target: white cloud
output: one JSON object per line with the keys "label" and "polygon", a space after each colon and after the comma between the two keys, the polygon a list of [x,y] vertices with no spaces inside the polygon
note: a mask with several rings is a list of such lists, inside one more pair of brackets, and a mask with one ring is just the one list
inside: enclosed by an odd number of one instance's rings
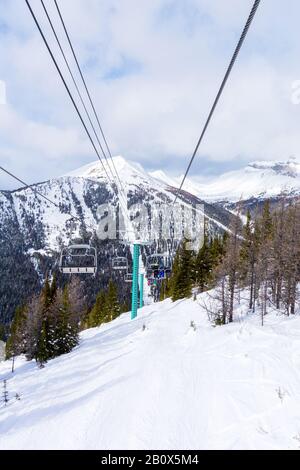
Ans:
{"label": "white cloud", "polygon": [[[252,5],[252,0],[185,0],[136,0],[101,2],[97,0],[60,0],[59,4],[87,77],[105,131],[114,153],[122,154],[154,168],[164,166],[170,171],[181,173],[195,145],[244,23]],[[300,107],[291,104],[292,82],[300,78],[298,59],[300,49],[296,35],[300,6],[296,0],[290,0],[288,7],[278,0],[265,0],[260,6],[236,65],[199,152],[199,158],[208,158],[216,162],[229,163],[238,157],[244,160],[285,158],[292,154],[299,154],[300,145],[298,127]],[[5,111],[0,107],[0,161],[12,164],[10,169],[36,180],[61,174],[95,158],[78,120],[23,1],[19,0],[0,0],[4,7],[0,11],[0,34],[0,79],[5,80],[9,105]],[[57,26],[59,25],[52,2],[46,1]],[[42,20],[40,2],[32,0],[32,4]],[[31,166],[37,159],[44,164]],[[130,63],[138,64],[131,72]],[[120,77],[107,79],[118,72]],[[119,69],[126,64],[122,74]],[[63,39],[62,29],[58,32]]]}

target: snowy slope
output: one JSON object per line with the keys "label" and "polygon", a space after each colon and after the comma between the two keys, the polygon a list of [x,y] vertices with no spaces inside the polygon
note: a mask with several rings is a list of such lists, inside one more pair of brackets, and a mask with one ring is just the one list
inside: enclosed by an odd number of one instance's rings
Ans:
{"label": "snowy slope", "polygon": [[[81,227],[84,223],[90,233],[97,229],[101,215],[97,212],[100,207],[107,204],[112,215],[116,214],[117,205],[120,204],[120,212],[128,235],[136,229],[133,220],[136,216],[136,205],[150,206],[151,210],[146,208],[146,218],[141,225],[141,239],[148,239],[150,217],[153,221],[159,218],[159,214],[170,215],[170,206],[173,202],[175,189],[161,180],[148,174],[139,164],[127,161],[122,156],[113,157],[113,164],[108,165],[104,162],[105,170],[99,161],[93,162],[58,178],[34,185],[32,186],[45,196],[56,203],[57,208],[44,199],[36,195],[32,189],[27,188],[5,193],[0,191],[0,226],[4,226],[10,220],[14,219],[30,245],[32,239],[38,239],[36,249],[58,250],[62,243],[68,243],[70,235],[66,225],[70,219],[70,212],[83,222],[77,224],[75,235],[79,233]],[[205,211],[212,223],[216,217],[215,226],[218,227],[220,222],[224,225],[228,224],[230,215],[224,210],[218,213],[216,208],[206,204]],[[200,203],[193,194],[187,193],[179,196],[178,201],[189,209],[192,204]],[[122,184],[115,178],[118,187],[117,194],[111,183],[114,166],[117,170]],[[151,232],[152,239],[158,238],[158,227]],[[180,224],[180,213],[176,210],[173,214]],[[39,229],[39,234],[34,233]]]}
{"label": "snowy slope", "polygon": [[127,161],[123,156],[113,157],[113,162],[103,160],[103,165],[100,161],[93,162],[68,173],[66,176],[71,177],[80,177],[98,180],[102,180],[107,182],[107,174],[111,179],[115,179],[115,170],[117,171],[124,186],[141,182],[149,184],[154,181],[149,181],[149,176],[142,167],[142,166],[137,163]]}
{"label": "snowy slope", "polygon": [[[254,197],[266,198],[275,197],[283,194],[289,196],[300,195],[300,160],[293,157],[285,161],[258,161],[250,163],[244,168],[238,170],[227,172],[207,181],[202,177],[200,182],[191,172],[189,177],[184,184],[184,189],[202,199],[208,201],[227,201],[234,202],[247,199]],[[153,177],[169,185],[178,187],[183,177],[170,178],[164,171],[158,170],[149,174]]]}
{"label": "snowy slope", "polygon": [[[69,354],[51,361],[40,371],[33,362],[28,363],[18,357],[16,373],[12,376],[9,362],[0,364],[0,380],[6,378],[10,401],[5,408],[2,403],[0,410],[0,449],[160,449],[295,449],[300,447],[300,317],[288,318],[274,314],[267,315],[265,327],[261,327],[258,315],[250,316],[227,326],[212,328],[200,304],[205,293],[196,302],[185,300],[172,304],[170,300],[143,308],[136,320],[130,321],[128,313],[111,323],[82,333],[80,346]],[[22,396],[20,402],[13,398],[17,392]],[[196,323],[196,330],[190,327],[191,320]]]}
{"label": "snowy slope", "polygon": [[[161,182],[165,183],[169,186],[176,188],[179,188],[181,184],[184,175],[182,175],[178,177],[172,178],[168,176],[165,172],[161,170],[156,170],[158,171],[150,172],[149,174],[150,176],[155,178]],[[200,194],[199,183],[190,178],[186,178],[183,186],[183,190],[188,192],[196,196],[200,197]]]}
{"label": "snowy slope", "polygon": [[154,178],[168,185],[175,187],[175,188],[179,186],[180,184],[179,178],[172,178],[165,173],[164,171],[160,170],[155,170],[157,171],[150,172],[149,175]]}
{"label": "snowy slope", "polygon": [[[269,198],[283,194],[292,196],[297,194],[300,195],[300,161],[292,158],[287,161],[279,162],[255,162],[251,163],[246,167],[239,170],[228,172],[223,174],[206,184],[199,184],[197,187],[197,196],[209,201],[225,200],[234,202],[240,200],[244,200],[253,197]],[[195,194],[195,188],[189,190]]]}

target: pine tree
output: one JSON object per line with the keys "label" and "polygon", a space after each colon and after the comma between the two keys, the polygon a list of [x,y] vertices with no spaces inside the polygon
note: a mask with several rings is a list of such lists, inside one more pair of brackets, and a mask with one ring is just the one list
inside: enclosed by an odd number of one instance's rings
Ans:
{"label": "pine tree", "polygon": [[57,287],[56,276],[54,273],[53,279],[51,285],[47,275],[44,286],[41,295],[42,309],[41,313],[42,319],[42,323],[41,336],[38,340],[38,351],[41,347],[44,363],[48,360],[57,356],[57,344],[56,346],[57,334],[58,320],[55,307],[52,308],[55,303],[57,294]]}
{"label": "pine tree", "polygon": [[117,288],[115,283],[111,280],[109,282],[108,289],[106,297],[104,309],[105,313],[104,321],[107,322],[111,321],[116,318],[120,315],[120,306],[118,301]]}
{"label": "pine tree", "polygon": [[88,317],[88,326],[89,328],[98,326],[102,324],[105,320],[106,312],[106,295],[104,290],[101,290],[98,294],[96,298],[96,301]]}
{"label": "pine tree", "polygon": [[185,240],[182,244],[177,253],[175,257],[171,281],[171,292],[172,300],[175,301],[180,299],[187,298],[191,296],[191,291],[193,283],[195,260],[193,251],[187,249],[187,241]]}
{"label": "pine tree", "polygon": [[35,358],[41,367],[46,363],[49,358],[48,342],[47,335],[47,327],[45,319],[42,324],[42,326],[37,343],[37,349]]}
{"label": "pine tree", "polygon": [[80,280],[76,279],[72,279],[69,285],[63,290],[57,288],[55,275],[50,287],[48,277],[40,294],[33,297],[25,308],[19,309],[16,313],[11,329],[11,335],[7,344],[7,349],[6,354],[7,358],[12,357],[17,354],[25,353],[27,360],[35,359],[41,366],[50,359],[64,353],[69,352],[72,348],[78,344],[81,321],[86,311],[84,304],[84,297],[82,293]]}
{"label": "pine tree", "polygon": [[180,252],[179,247],[176,252],[173,262],[172,271],[171,276],[169,282],[170,293],[172,298],[173,298],[173,293],[175,289],[176,281],[179,275],[180,267]]}
{"label": "pine tree", "polygon": [[47,275],[45,282],[42,292],[42,299],[45,310],[50,306],[52,300],[51,289],[51,288],[48,277]]}
{"label": "pine tree", "polygon": [[54,273],[51,285],[49,294],[50,296],[50,302],[53,302],[55,299],[57,291],[57,278],[56,273]]}
{"label": "pine tree", "polygon": [[258,257],[259,245],[258,231],[256,226],[257,224],[253,223],[251,215],[248,209],[247,216],[247,220],[242,233],[243,236],[241,244],[240,255],[240,279],[242,286],[250,286],[249,307],[250,311],[254,309],[255,299],[255,285],[257,277],[257,261]]}
{"label": "pine tree", "polygon": [[47,343],[50,348],[52,358],[69,352],[78,344],[79,339],[78,335],[79,329],[78,323],[76,319],[74,320],[70,290],[70,285],[66,285],[64,289],[58,289],[55,300],[50,307],[48,312],[48,316],[51,320],[50,324],[52,325],[51,342]]}
{"label": "pine tree", "polygon": [[6,346],[6,359],[9,359],[17,355],[25,353],[26,349],[26,306],[22,306],[17,308],[15,314],[14,319],[12,323],[10,331],[10,335],[7,341]]}
{"label": "pine tree", "polygon": [[60,314],[59,329],[58,327],[59,335],[59,341],[60,347],[58,353],[63,354],[71,351],[78,343],[78,325],[72,324],[71,317],[71,306],[69,294],[69,289],[67,285],[63,291],[63,300],[61,309]]}
{"label": "pine tree", "polygon": [[212,279],[212,271],[214,260],[212,249],[212,244],[210,244],[207,236],[205,233],[203,244],[198,253],[195,264],[196,268],[196,282],[200,289],[200,292],[203,292],[209,285]]}
{"label": "pine tree", "polygon": [[37,354],[38,341],[41,333],[43,318],[42,314],[43,310],[42,296],[35,295],[28,304],[26,319],[25,331],[26,341],[26,358],[29,360],[36,358]]}
{"label": "pine tree", "polygon": [[6,329],[4,324],[0,323],[0,341],[5,341],[6,337]]}
{"label": "pine tree", "polygon": [[243,232],[243,237],[241,245],[241,249],[240,253],[241,261],[247,266],[249,262],[250,256],[250,254],[249,254],[252,242],[252,234],[251,215],[249,210],[248,208],[246,219],[246,224],[244,225]]}
{"label": "pine tree", "polygon": [[222,258],[222,263],[217,267],[218,289],[217,296],[221,303],[222,319],[222,323],[231,322],[233,321],[234,298],[240,281],[240,250],[241,220],[236,216],[232,221],[230,228],[230,234],[227,238],[226,242],[225,253]]}
{"label": "pine tree", "polygon": [[270,210],[270,203],[268,199],[264,204],[263,209],[260,226],[261,236],[261,242],[263,243],[267,240],[271,238],[272,238],[273,232],[273,219]]}
{"label": "pine tree", "polygon": [[129,312],[130,310],[130,302],[128,300],[124,300],[120,306],[120,313]]}

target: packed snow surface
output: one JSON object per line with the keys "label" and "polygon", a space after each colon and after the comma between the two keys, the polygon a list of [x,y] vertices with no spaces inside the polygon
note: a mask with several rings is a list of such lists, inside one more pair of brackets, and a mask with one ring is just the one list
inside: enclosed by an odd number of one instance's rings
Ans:
{"label": "packed snow surface", "polygon": [[[71,353],[51,361],[42,369],[22,358],[17,358],[15,374],[10,374],[11,361],[0,364],[1,384],[6,377],[9,400],[7,406],[0,404],[0,449],[249,449],[294,449],[300,446],[300,317],[287,318],[274,312],[267,315],[263,328],[258,315],[242,315],[231,325],[213,327],[208,321],[202,305],[205,293],[196,300],[185,300],[173,303],[169,300],[142,308],[136,320],[131,321],[129,314],[124,314],[112,323],[82,332],[80,345]],[[15,397],[16,393],[22,397],[19,401]],[[192,320],[196,329],[191,326]]]}

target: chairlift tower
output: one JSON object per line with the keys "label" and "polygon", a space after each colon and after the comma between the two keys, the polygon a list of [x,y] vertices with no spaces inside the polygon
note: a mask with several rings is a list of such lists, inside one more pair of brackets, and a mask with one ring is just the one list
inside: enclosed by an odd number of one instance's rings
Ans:
{"label": "chairlift tower", "polygon": [[146,245],[150,242],[144,242],[140,240],[135,240],[133,244],[133,262],[132,285],[132,296],[131,315],[131,319],[136,318],[137,314],[137,310],[143,306],[144,298],[143,300],[144,280],[144,273],[140,273],[140,249],[141,245]]}
{"label": "chairlift tower", "polygon": [[140,245],[137,241],[133,246],[133,266],[132,287],[132,296],[131,315],[131,319],[135,319],[137,315],[138,303],[139,279],[139,265],[140,249]]}
{"label": "chairlift tower", "polygon": [[145,274],[141,273],[139,275],[139,291],[140,295],[139,300],[139,306],[141,309],[144,305],[144,275]]}

